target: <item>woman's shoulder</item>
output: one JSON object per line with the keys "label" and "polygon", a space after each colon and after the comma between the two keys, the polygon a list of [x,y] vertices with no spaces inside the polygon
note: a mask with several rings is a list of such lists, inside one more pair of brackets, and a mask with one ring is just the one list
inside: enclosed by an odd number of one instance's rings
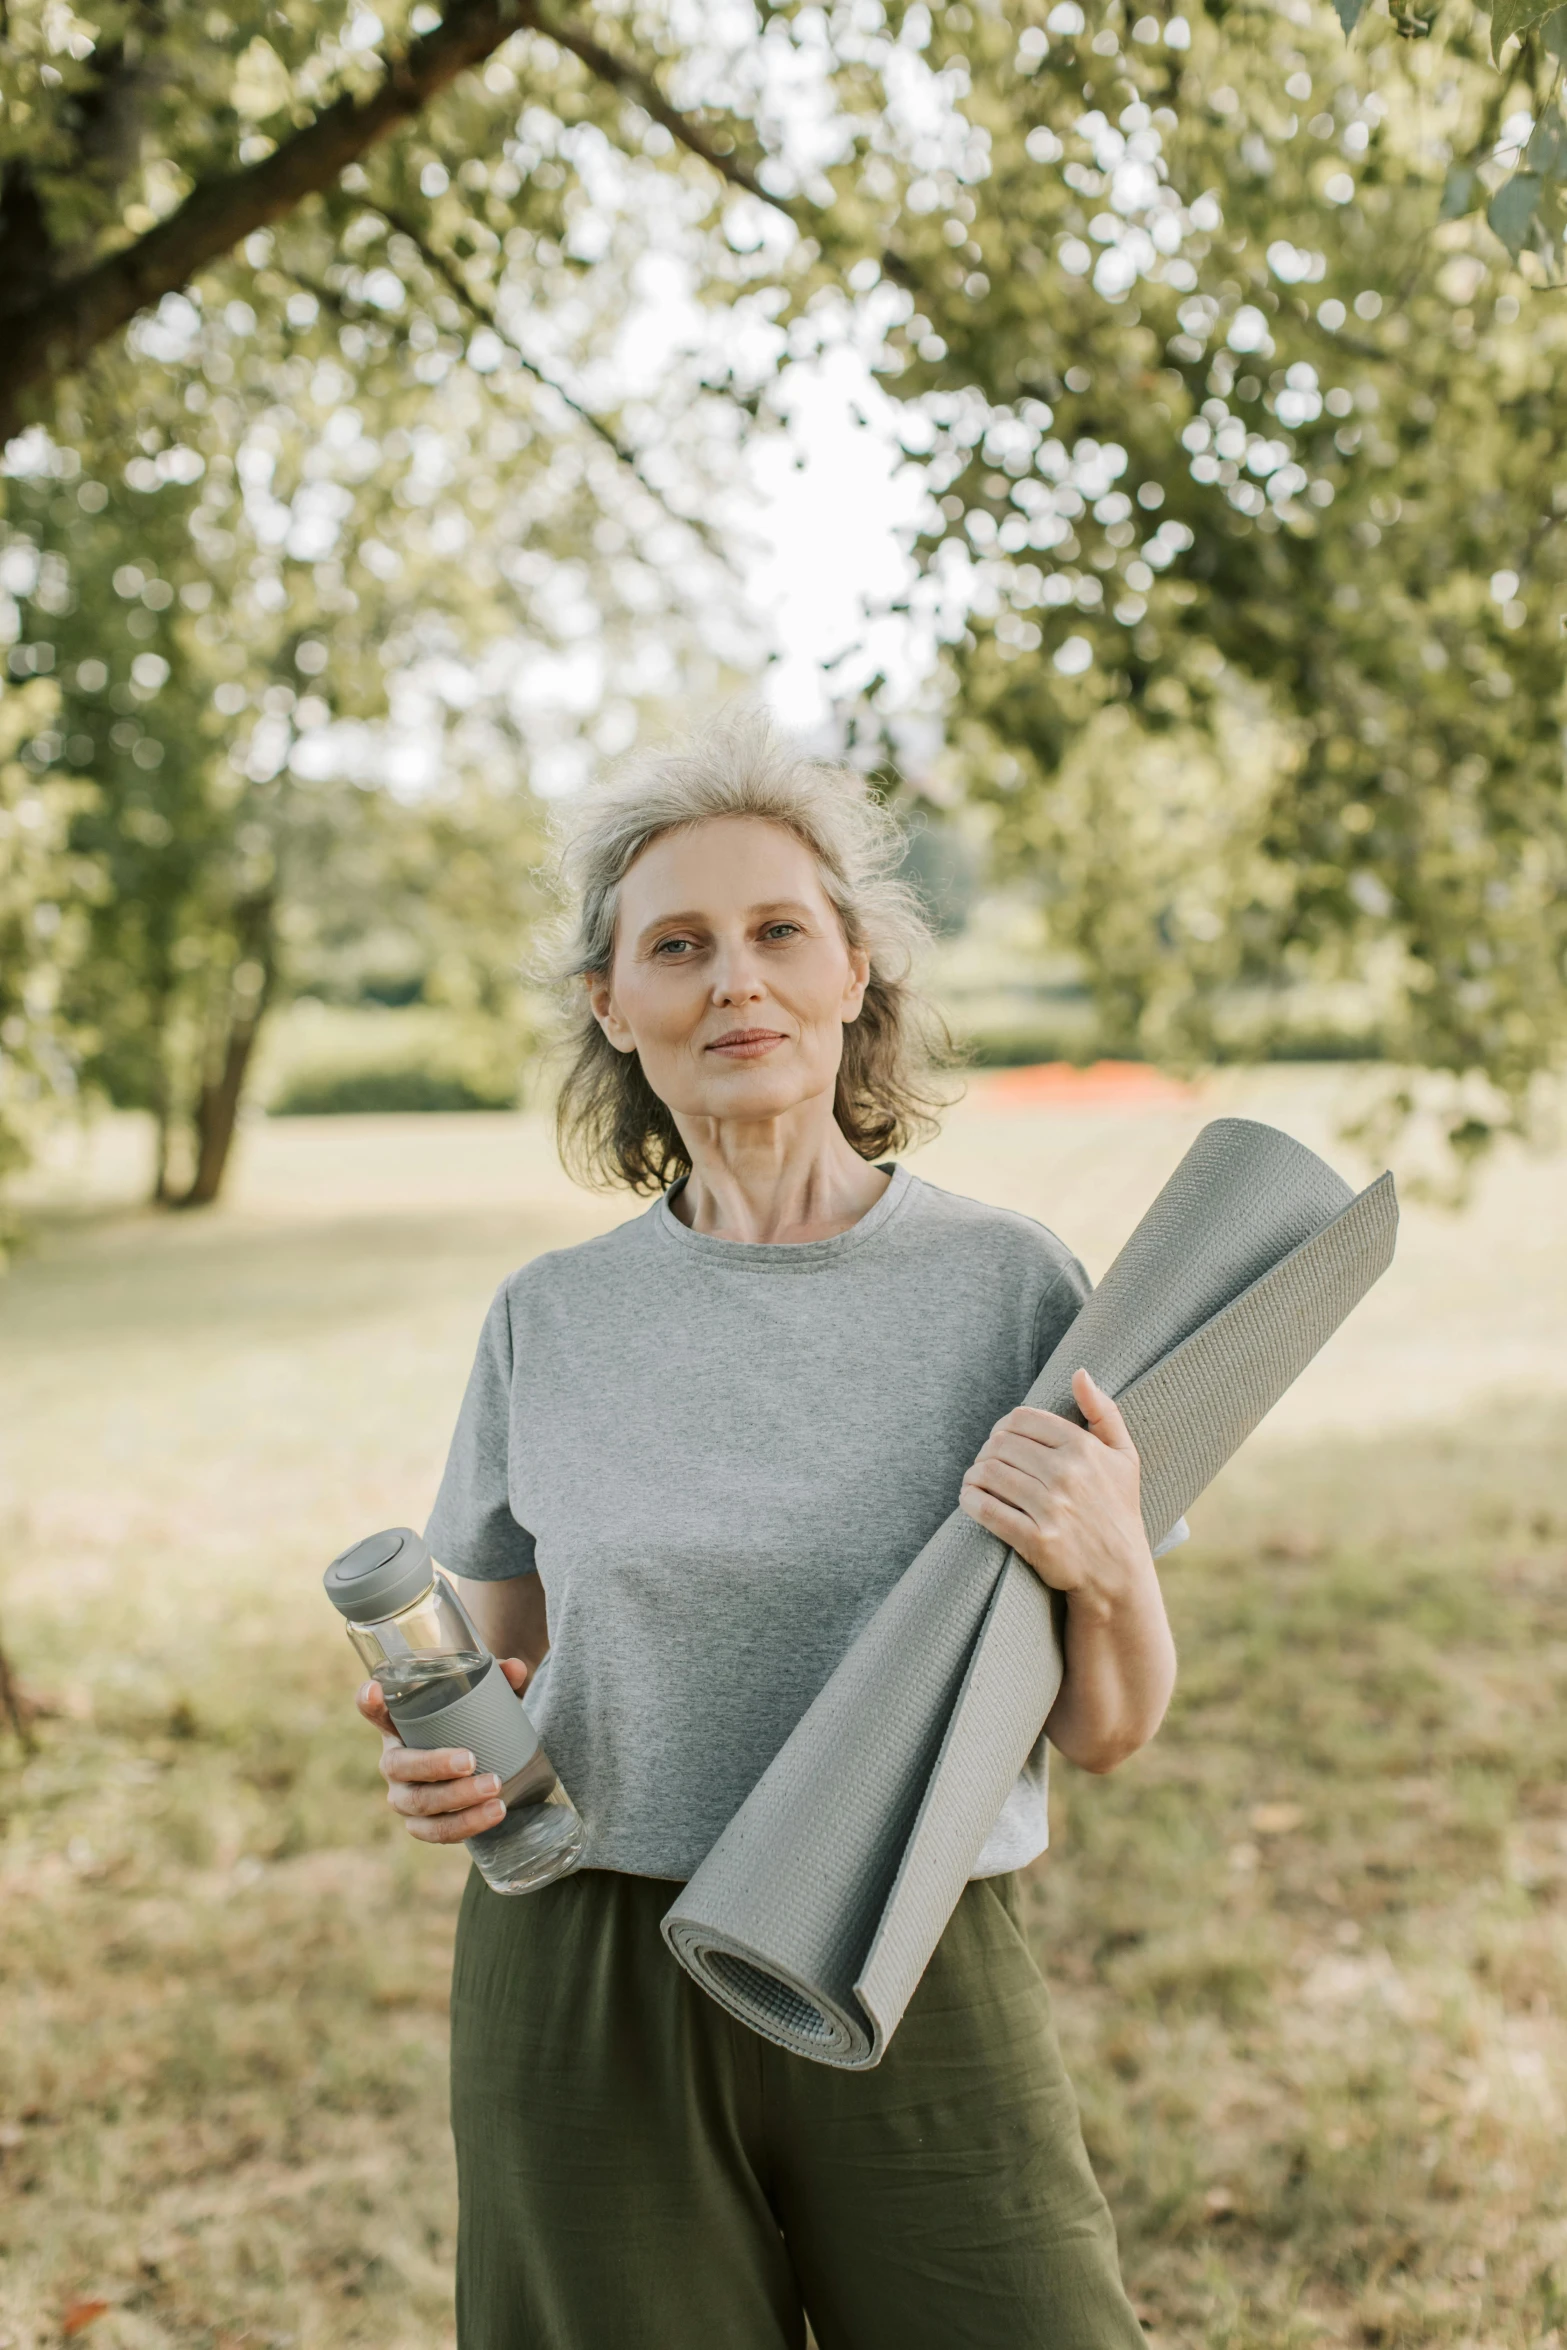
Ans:
{"label": "woman's shoulder", "polygon": [[565,1247],[543,1251],[530,1258],[503,1280],[495,1296],[496,1308],[524,1309],[555,1298],[576,1299],[602,1284],[612,1286],[624,1280],[629,1262],[648,1248],[653,1209],[643,1209],[607,1231]]}
{"label": "woman's shoulder", "polygon": [[1056,1287],[1068,1289],[1080,1300],[1088,1295],[1091,1285],[1082,1264],[1067,1244],[1051,1229],[1028,1214],[947,1190],[915,1176],[910,1187],[908,1230],[912,1239],[951,1260],[953,1250],[963,1250],[987,1268],[1012,1273],[1037,1292]]}

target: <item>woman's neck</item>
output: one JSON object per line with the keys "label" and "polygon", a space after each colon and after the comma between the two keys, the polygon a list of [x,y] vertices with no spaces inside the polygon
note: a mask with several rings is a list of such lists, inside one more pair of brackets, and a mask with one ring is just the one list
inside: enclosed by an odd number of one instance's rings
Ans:
{"label": "woman's neck", "polygon": [[746,1124],[724,1120],[702,1121],[697,1131],[682,1133],[693,1169],[671,1204],[671,1212],[694,1231],[737,1242],[799,1244],[833,1237],[856,1224],[885,1192],[890,1177],[855,1154],[834,1119],[803,1133],[789,1117]]}

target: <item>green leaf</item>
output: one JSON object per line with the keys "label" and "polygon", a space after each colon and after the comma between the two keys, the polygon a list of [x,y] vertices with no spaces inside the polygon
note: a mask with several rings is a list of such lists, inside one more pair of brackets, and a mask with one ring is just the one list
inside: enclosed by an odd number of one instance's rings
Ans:
{"label": "green leaf", "polygon": [[1547,178],[1560,176],[1567,161],[1567,124],[1554,109],[1540,120],[1531,136],[1523,159],[1526,168]]}
{"label": "green leaf", "polygon": [[1567,189],[1561,180],[1545,182],[1536,215],[1538,242],[1543,257],[1549,257],[1549,248],[1559,242],[1567,225]]}
{"label": "green leaf", "polygon": [[1530,229],[1534,221],[1543,185],[1539,173],[1519,171],[1508,180],[1492,200],[1487,211],[1487,222],[1515,260],[1529,240]]}
{"label": "green leaf", "polygon": [[1491,22],[1491,52],[1493,62],[1499,62],[1502,48],[1509,37],[1523,34],[1559,10],[1561,0],[1495,0]]}
{"label": "green leaf", "polygon": [[1335,9],[1347,38],[1352,36],[1369,0],[1334,0]]}
{"label": "green leaf", "polygon": [[1440,218],[1445,221],[1460,218],[1474,209],[1481,191],[1477,171],[1469,166],[1456,164],[1449,167],[1444,184],[1440,208]]}
{"label": "green leaf", "polygon": [[1558,6],[1553,13],[1544,20],[1541,29],[1542,42],[1547,52],[1561,62],[1567,62],[1567,7]]}

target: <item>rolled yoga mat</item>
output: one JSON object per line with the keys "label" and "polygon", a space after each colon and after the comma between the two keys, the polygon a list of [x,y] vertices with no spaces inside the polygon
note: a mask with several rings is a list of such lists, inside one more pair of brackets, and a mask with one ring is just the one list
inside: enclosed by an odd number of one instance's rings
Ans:
{"label": "rolled yoga mat", "polygon": [[[1064,1666],[1051,1594],[998,1539],[955,1510],[895,1585],[661,1922],[668,1947],[701,1987],[744,2024],[792,2052],[848,2070],[878,2064],[1054,1701]],[[1205,1127],[1049,1360],[1024,1401],[1080,1421],[1069,1382],[1083,1366],[1118,1400],[1142,1459],[1142,1517],[1152,1541],[1164,1537],[1392,1260],[1398,1208],[1390,1174],[1357,1196],[1320,1159],[1278,1129],[1226,1118]]]}

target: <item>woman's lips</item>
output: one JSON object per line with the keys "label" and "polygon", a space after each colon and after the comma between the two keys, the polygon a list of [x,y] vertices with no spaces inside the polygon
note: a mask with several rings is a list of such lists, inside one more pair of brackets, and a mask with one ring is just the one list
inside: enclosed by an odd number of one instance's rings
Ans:
{"label": "woman's lips", "polygon": [[764,1029],[734,1030],[713,1041],[705,1050],[733,1059],[746,1060],[758,1058],[775,1045],[786,1040],[781,1032]]}

